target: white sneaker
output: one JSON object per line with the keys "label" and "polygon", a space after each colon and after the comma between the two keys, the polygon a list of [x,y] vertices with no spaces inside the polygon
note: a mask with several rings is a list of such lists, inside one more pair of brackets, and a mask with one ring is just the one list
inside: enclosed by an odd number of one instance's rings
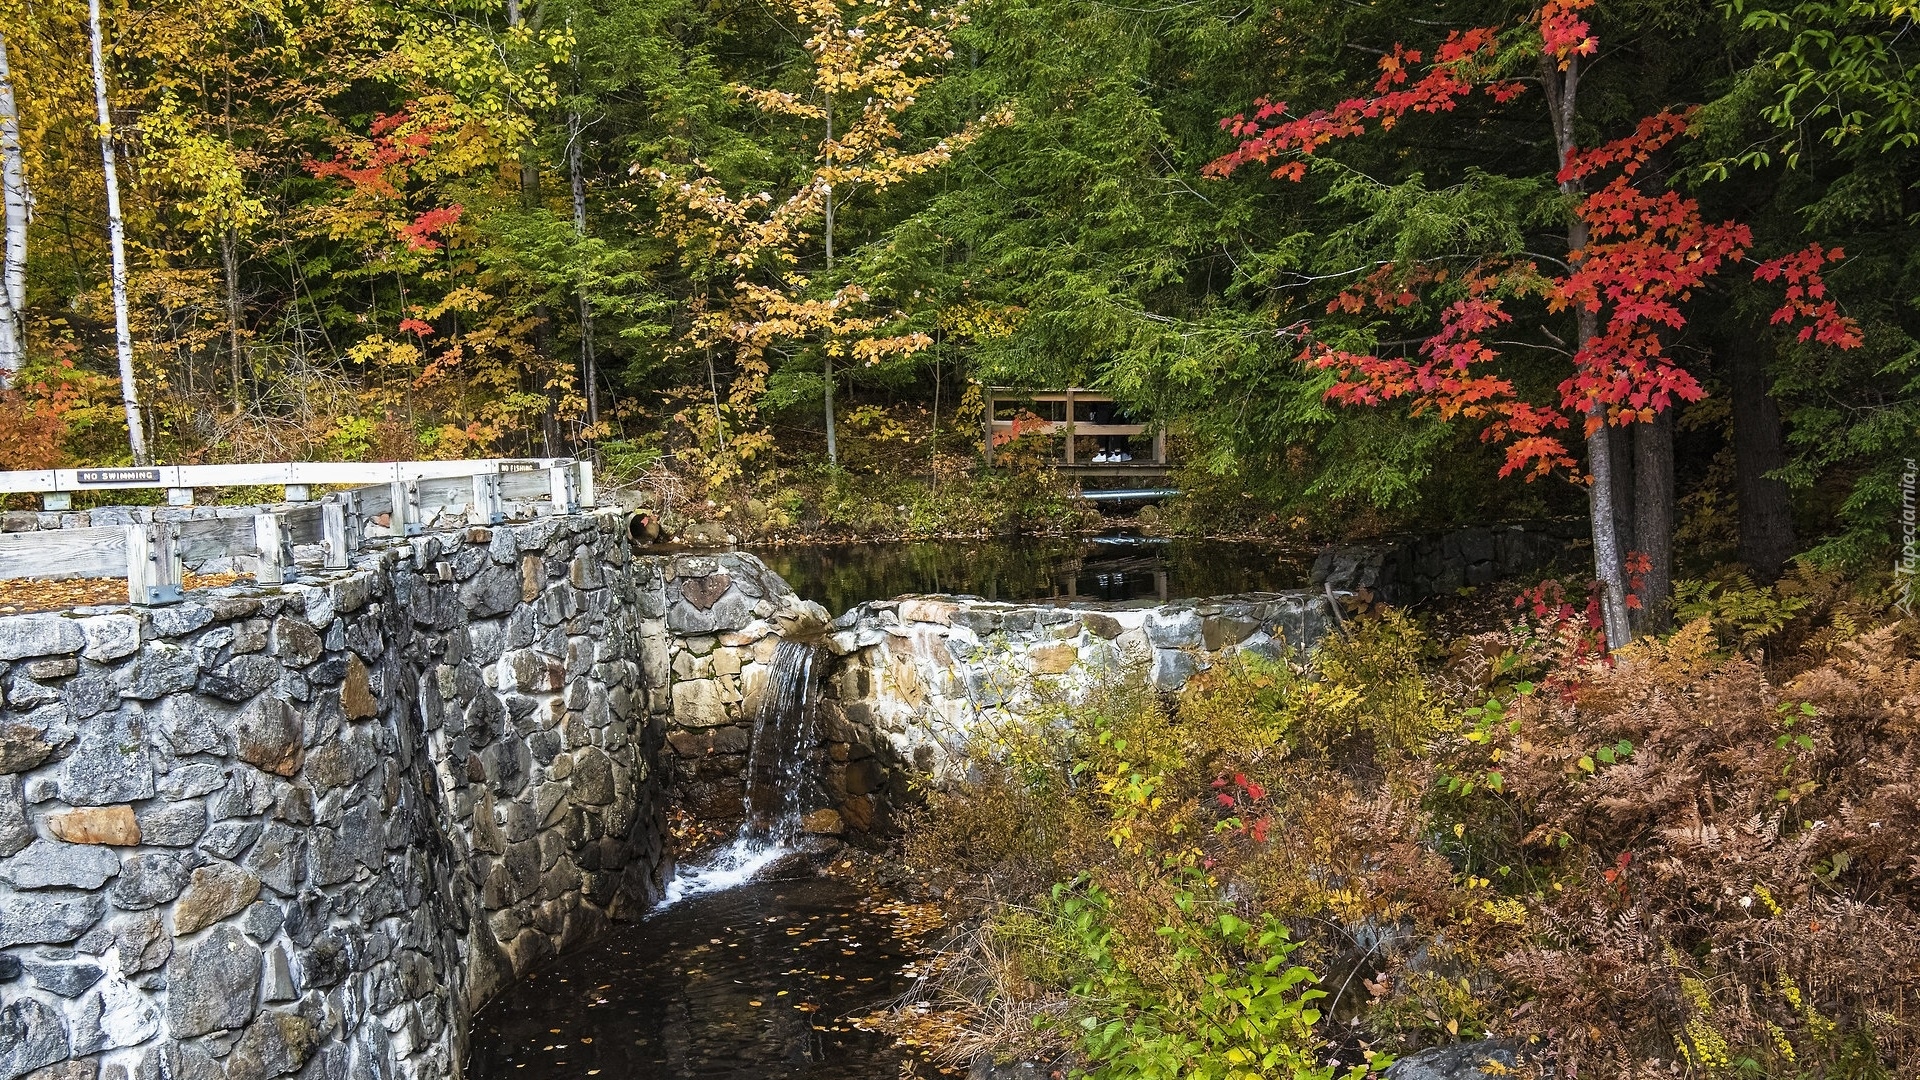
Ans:
{"label": "white sneaker", "polygon": [[1131,454],[1123,451],[1114,454],[1110,460],[1117,462],[1130,462],[1132,459]]}
{"label": "white sneaker", "polygon": [[1102,450],[1097,452],[1091,460],[1095,464],[1104,464],[1109,462],[1110,458],[1106,451]]}

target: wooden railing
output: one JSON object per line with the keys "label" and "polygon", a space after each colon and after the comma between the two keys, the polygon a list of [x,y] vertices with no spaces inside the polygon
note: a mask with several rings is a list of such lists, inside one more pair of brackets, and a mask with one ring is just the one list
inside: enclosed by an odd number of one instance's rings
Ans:
{"label": "wooden railing", "polygon": [[[1079,419],[1080,406],[1110,403],[1115,399],[1105,393],[1079,388],[1051,391],[1026,391],[1005,387],[985,387],[983,391],[986,463],[992,464],[996,445],[1019,435],[1029,433],[1064,437],[1064,463],[1070,467],[1081,467],[1075,439],[1082,436],[1115,436],[1134,437],[1152,434],[1151,458],[1122,464],[1163,469],[1167,463],[1164,429],[1141,424],[1099,424]],[[1050,414],[1058,404],[1061,419],[1046,416],[1035,418],[1001,418],[997,411],[1004,406],[1029,407],[1036,405],[1045,406]]]}
{"label": "wooden railing", "polygon": [[[155,606],[180,600],[184,565],[224,556],[258,558],[257,580],[264,584],[282,584],[294,576],[294,545],[319,545],[324,569],[345,569],[368,538],[416,536],[429,525],[450,525],[455,517],[464,525],[488,525],[545,514],[573,513],[596,504],[591,463],[569,459],[501,460],[377,463],[296,463],[0,473],[0,492],[70,495],[72,490],[164,488],[190,492],[193,486],[285,485],[291,506],[264,508],[250,515],[0,534],[0,579],[128,578],[130,603]],[[364,484],[333,492],[310,503],[312,485]]]}

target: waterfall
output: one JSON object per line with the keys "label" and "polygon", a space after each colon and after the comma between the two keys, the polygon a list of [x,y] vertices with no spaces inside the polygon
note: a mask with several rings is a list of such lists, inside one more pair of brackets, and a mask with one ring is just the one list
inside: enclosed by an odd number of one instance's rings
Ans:
{"label": "waterfall", "polygon": [[791,852],[799,834],[809,786],[806,764],[817,740],[816,725],[820,695],[819,678],[827,653],[822,640],[792,637],[780,640],[753,719],[743,795],[743,820],[733,840],[702,865],[683,867],[668,885],[661,905],[669,905],[685,897],[729,888],[747,881],[764,868]]}

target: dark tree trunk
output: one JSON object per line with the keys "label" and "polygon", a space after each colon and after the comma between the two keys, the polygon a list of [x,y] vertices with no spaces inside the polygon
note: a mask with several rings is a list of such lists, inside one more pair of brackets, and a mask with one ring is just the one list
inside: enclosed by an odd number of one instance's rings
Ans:
{"label": "dark tree trunk", "polygon": [[1616,534],[1620,539],[1623,558],[1632,551],[1639,550],[1635,526],[1636,488],[1635,432],[1639,424],[1608,427],[1608,434],[1613,468],[1612,475],[1617,496],[1612,503]]}
{"label": "dark tree trunk", "polygon": [[1760,338],[1727,342],[1725,352],[1732,410],[1740,558],[1763,583],[1778,579],[1788,561],[1798,552],[1787,484],[1768,475],[1786,464],[1785,438],[1780,411],[1768,391]]}
{"label": "dark tree trunk", "polygon": [[1671,621],[1671,594],[1673,575],[1674,499],[1674,410],[1670,408],[1657,414],[1653,422],[1632,425],[1634,458],[1634,550],[1645,555],[1649,564],[1637,592],[1641,607],[1632,615],[1636,633],[1657,633],[1667,629]]}

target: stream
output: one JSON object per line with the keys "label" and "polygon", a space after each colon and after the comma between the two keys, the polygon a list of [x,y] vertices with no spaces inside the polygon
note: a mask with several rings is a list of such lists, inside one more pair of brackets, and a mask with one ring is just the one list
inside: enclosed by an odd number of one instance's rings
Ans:
{"label": "stream", "polygon": [[[474,1080],[599,1077],[609,1080],[677,1080],[708,1077],[891,1080],[926,1074],[909,1049],[887,1034],[863,1030],[854,1021],[891,1004],[909,988],[919,947],[899,932],[901,905],[882,887],[849,879],[850,859],[819,871],[797,829],[806,789],[805,748],[812,745],[822,650],[819,642],[782,641],[755,723],[742,828],[731,840],[680,867],[654,911],[524,979],[475,1016],[466,1075]],[[963,593],[1004,600],[1076,599],[1145,604],[1176,598],[1291,588],[1305,583],[1307,563],[1296,552],[1266,545],[1106,536],[1093,538],[793,546],[755,552],[801,594],[837,614],[861,602],[912,593]]]}
{"label": "stream", "polygon": [[763,879],[682,899],[527,978],[476,1017],[468,1075],[475,1080],[604,1077],[608,1080],[661,1080],[704,1077],[899,1080],[910,1053],[889,1035],[859,1030],[850,1022],[887,1004],[908,988],[912,947],[894,935],[892,917],[870,887],[800,869],[794,877]]}

